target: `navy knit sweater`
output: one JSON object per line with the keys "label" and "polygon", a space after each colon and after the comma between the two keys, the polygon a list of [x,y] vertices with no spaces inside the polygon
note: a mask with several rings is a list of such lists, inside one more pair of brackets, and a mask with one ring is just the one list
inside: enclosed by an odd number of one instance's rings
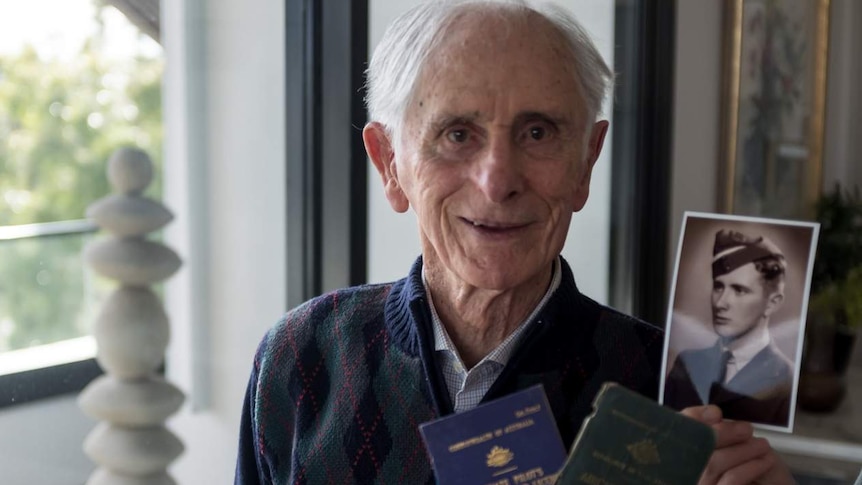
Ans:
{"label": "navy knit sweater", "polygon": [[[417,425],[453,412],[441,372],[434,360],[430,312],[422,282],[420,257],[406,278],[390,284],[367,285],[333,292],[311,300],[288,313],[266,336],[258,348],[244,406],[235,484],[259,484],[434,483],[434,478]],[[596,303],[578,292],[569,266],[563,261],[562,283],[528,330],[504,370],[483,400],[490,400],[542,382],[566,448],[570,447],[602,383],[613,380],[654,399],[657,395],[663,339],[662,330]]]}

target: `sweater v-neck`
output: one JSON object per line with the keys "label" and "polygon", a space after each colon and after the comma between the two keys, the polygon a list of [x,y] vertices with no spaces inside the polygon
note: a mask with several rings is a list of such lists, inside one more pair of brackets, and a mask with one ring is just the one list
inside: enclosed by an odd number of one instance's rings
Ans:
{"label": "sweater v-neck", "polygon": [[[580,355],[589,362],[595,360],[591,354],[590,333],[594,325],[579,325],[578,318],[571,320],[573,305],[576,314],[590,321],[597,319],[599,306],[581,294],[576,286],[569,264],[561,257],[561,283],[542,309],[534,317],[534,321],[521,337],[520,341],[500,375],[485,395],[482,403],[502,396],[521,386],[524,379],[532,380],[538,383],[548,380],[548,373],[558,373],[563,356]],[[442,416],[454,413],[442,370],[435,356],[432,317],[422,278],[422,258],[418,257],[407,277],[394,283],[387,298],[384,311],[385,323],[394,344],[408,355],[420,358],[428,380],[428,385],[437,412]],[[566,342],[575,346],[564,349],[547,345],[554,340]]]}

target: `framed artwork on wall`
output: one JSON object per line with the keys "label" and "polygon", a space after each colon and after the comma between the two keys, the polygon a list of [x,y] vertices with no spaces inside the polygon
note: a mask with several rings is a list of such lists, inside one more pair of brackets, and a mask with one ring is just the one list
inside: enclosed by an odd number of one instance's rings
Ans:
{"label": "framed artwork on wall", "polygon": [[796,219],[812,217],[816,200],[821,192],[826,76],[830,0],[727,0],[725,9],[723,103],[723,125],[719,209],[726,213]]}

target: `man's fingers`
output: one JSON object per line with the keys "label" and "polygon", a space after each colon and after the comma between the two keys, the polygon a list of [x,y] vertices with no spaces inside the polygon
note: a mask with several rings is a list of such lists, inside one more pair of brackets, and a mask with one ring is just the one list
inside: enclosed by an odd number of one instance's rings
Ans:
{"label": "man's fingers", "polygon": [[681,413],[686,416],[708,425],[718,424],[722,419],[722,413],[720,408],[714,405],[706,405],[704,406],[699,406],[689,407],[682,410]]}
{"label": "man's fingers", "polygon": [[707,405],[705,406],[696,406],[683,409],[681,414],[705,424],[710,425],[716,433],[716,449],[744,442],[753,437],[753,428],[749,422],[722,420],[722,413],[720,408],[714,405]]}
{"label": "man's fingers", "polygon": [[751,423],[740,421],[724,421],[712,426],[716,434],[716,450],[723,448],[750,441],[753,436],[753,427]]}
{"label": "man's fingers", "polygon": [[772,450],[767,440],[753,437],[753,428],[750,423],[742,421],[723,420],[720,408],[713,405],[686,408],[681,411],[683,415],[708,425],[715,431],[716,447],[699,481],[699,485],[731,485],[757,483],[759,485],[786,485],[794,483],[792,476],[787,468]]}
{"label": "man's fingers", "polygon": [[730,484],[749,483],[766,472],[775,462],[770,452],[771,448],[766,440],[761,438],[753,438],[744,442],[717,448],[706,467],[699,483],[702,485],[707,484]]}
{"label": "man's fingers", "polygon": [[775,456],[771,454],[767,454],[762,457],[751,460],[730,470],[722,476],[717,485],[731,485],[761,483],[757,479],[768,472],[775,464]]}

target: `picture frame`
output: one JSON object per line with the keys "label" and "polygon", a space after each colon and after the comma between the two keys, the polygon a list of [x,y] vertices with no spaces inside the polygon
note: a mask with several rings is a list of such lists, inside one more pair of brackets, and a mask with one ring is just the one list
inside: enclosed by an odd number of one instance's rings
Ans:
{"label": "picture frame", "polygon": [[[759,428],[790,433],[793,429],[814,258],[819,232],[819,223],[688,211],[684,215],[677,251],[665,328],[665,340],[658,402],[675,409],[711,403],[719,406],[726,418],[749,421]],[[719,366],[717,358],[726,351],[731,357],[726,368]],[[782,261],[780,272],[776,271],[778,258]]]}
{"label": "picture frame", "polygon": [[821,192],[830,0],[726,0],[724,16],[723,101],[719,199],[719,211],[734,214],[795,219],[811,219],[814,213],[814,204]]}

